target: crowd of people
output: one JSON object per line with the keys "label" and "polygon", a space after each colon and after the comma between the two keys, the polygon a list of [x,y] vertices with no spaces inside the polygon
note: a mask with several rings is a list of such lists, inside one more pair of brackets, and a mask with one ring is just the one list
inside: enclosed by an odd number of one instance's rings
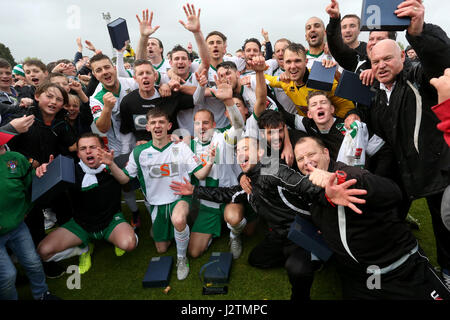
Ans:
{"label": "crowd of people", "polygon": [[[47,65],[37,59],[29,59],[15,66],[0,58],[0,299],[17,299],[15,259],[25,269],[34,299],[58,299],[48,289],[45,278],[60,277],[64,271],[58,261],[79,255],[79,273],[89,272],[95,239],[113,243],[117,257],[137,248],[139,237],[151,237],[158,253],[163,254],[175,241],[177,278],[181,281],[189,276],[189,260],[205,254],[214,239],[229,231],[230,250],[234,259],[239,259],[243,248],[242,235],[252,236],[259,220],[266,227],[264,239],[249,252],[248,263],[255,268],[285,267],[292,289],[291,300],[309,300],[315,272],[325,264],[333,263],[342,280],[343,299],[450,299],[450,40],[441,27],[425,22],[423,0],[404,0],[395,12],[398,17],[411,17],[411,23],[405,32],[409,46],[403,51],[396,41],[396,31],[370,30],[368,43],[358,40],[362,20],[355,14],[341,16],[337,0],[332,0],[325,9],[330,18],[327,25],[317,17],[310,17],[305,24],[305,38],[309,48],[284,38],[271,43],[268,31],[262,30],[263,44],[256,38],[250,38],[232,55],[227,50],[227,38],[221,31],[213,31],[204,36],[200,23],[200,10],[189,4],[183,7],[187,18],[181,24],[193,37],[198,49],[198,57],[188,48],[178,45],[165,54],[162,40],[154,37],[159,27],[152,25],[153,15],[148,9],[136,16],[141,33],[135,53],[126,43],[113,60],[87,40],[84,45],[94,53],[91,57],[83,55],[84,43],[78,38],[75,60],[61,59]],[[433,225],[439,271],[432,266],[406,222],[412,200],[426,198]],[[54,188],[36,201],[31,201],[32,178],[48,175],[49,164],[60,154],[74,159],[75,183]],[[288,232],[297,215],[313,223],[334,254],[328,263],[289,239]],[[336,92],[343,70],[354,72],[374,93],[369,106],[337,96]],[[315,60],[327,68],[338,66],[330,92],[308,87],[308,76]],[[366,280],[371,274],[380,277],[381,286],[371,287]],[[141,220],[143,213],[151,216],[151,230],[144,230]],[[140,211],[136,198],[137,191],[144,195],[146,212]],[[128,221],[123,214],[122,196],[132,215]],[[56,219],[59,227],[46,233]],[[124,54],[133,57],[124,61]]]}

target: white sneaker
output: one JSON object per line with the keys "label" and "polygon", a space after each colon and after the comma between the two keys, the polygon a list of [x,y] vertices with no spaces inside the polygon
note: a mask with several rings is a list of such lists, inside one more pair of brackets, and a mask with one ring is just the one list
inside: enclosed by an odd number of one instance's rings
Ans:
{"label": "white sneaker", "polygon": [[45,230],[47,230],[53,227],[57,221],[56,214],[49,208],[45,209],[43,209],[44,220],[44,224]]}
{"label": "white sneaker", "polygon": [[189,272],[189,265],[187,257],[183,257],[183,258],[178,257],[177,262],[177,276],[178,280],[183,280],[188,276]]}
{"label": "white sneaker", "polygon": [[241,236],[237,236],[234,238],[230,238],[230,250],[233,256],[233,259],[238,259],[242,253],[242,245]]}

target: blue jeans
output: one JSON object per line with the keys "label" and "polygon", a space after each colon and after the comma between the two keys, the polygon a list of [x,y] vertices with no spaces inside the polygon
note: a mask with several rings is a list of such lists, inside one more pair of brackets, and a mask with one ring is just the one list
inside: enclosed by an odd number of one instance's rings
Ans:
{"label": "blue jeans", "polygon": [[4,235],[0,235],[0,300],[18,300],[15,284],[17,272],[7,252],[6,247],[9,247],[16,256],[19,262],[26,272],[27,276],[30,280],[31,288],[34,299],[39,299],[44,293],[48,291],[48,287],[46,283],[46,278],[40,258],[37,253],[34,244],[27,226],[22,222],[17,228]]}

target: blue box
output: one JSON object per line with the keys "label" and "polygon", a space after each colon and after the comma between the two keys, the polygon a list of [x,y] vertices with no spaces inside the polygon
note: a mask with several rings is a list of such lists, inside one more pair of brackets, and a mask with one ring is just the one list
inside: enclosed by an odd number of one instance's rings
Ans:
{"label": "blue box", "polygon": [[330,68],[325,68],[320,61],[315,61],[311,69],[306,85],[309,88],[325,91],[331,91],[333,86],[334,78],[337,66]]}
{"label": "blue box", "polygon": [[403,0],[363,0],[361,19],[361,31],[370,31],[374,30],[385,31],[401,31],[406,29],[410,26],[411,17],[398,18],[394,12],[396,11],[399,4],[403,2]]}
{"label": "blue box", "polygon": [[32,200],[33,202],[42,196],[68,183],[75,184],[75,178],[74,159],[59,155],[47,166],[47,171],[43,177],[39,178],[35,176],[33,177],[32,186]]}
{"label": "blue box", "polygon": [[232,261],[233,259],[231,252],[212,252],[211,256],[207,264],[203,266],[200,272],[200,275],[204,268],[204,272],[203,279],[205,284],[224,284],[229,282]]}
{"label": "blue box", "polygon": [[371,87],[364,85],[360,79],[358,74],[351,72],[345,69],[341,75],[339,83],[335,91],[334,95],[342,98],[369,106],[371,105],[371,100],[375,94],[375,92],[371,90]]}
{"label": "blue box", "polygon": [[168,286],[170,281],[170,277],[173,264],[173,258],[170,256],[163,256],[161,257],[153,257],[150,262],[142,283],[144,288],[162,287],[164,288]]}
{"label": "blue box", "polygon": [[319,233],[317,228],[313,224],[297,215],[294,221],[291,225],[288,235],[288,239],[304,249],[309,251],[315,255],[323,261],[327,261],[331,256],[333,252],[329,248]]}
{"label": "blue box", "polygon": [[122,18],[117,18],[117,19],[113,21],[107,25],[111,40],[113,48],[120,50],[125,46],[125,42],[129,40],[131,40],[130,39],[126,22],[126,20]]}

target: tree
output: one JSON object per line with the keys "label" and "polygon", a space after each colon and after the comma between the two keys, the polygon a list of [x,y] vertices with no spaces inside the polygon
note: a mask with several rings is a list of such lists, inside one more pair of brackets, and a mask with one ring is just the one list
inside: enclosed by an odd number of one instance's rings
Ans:
{"label": "tree", "polygon": [[13,68],[16,64],[15,61],[11,53],[9,48],[4,45],[5,44],[0,43],[0,57],[8,61],[11,65]]}

